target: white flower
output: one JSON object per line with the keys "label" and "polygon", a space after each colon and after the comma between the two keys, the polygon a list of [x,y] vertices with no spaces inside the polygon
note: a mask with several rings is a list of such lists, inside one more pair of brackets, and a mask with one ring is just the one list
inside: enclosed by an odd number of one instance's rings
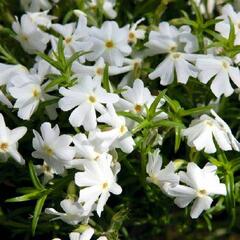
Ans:
{"label": "white flower", "polygon": [[[25,11],[33,12],[37,12],[41,10],[46,10],[51,9],[52,6],[51,1],[47,0],[21,0],[21,4],[23,7]],[[60,0],[52,0],[53,3],[56,3]]]}
{"label": "white flower", "polygon": [[240,14],[239,12],[235,12],[232,5],[230,4],[226,4],[222,9],[222,15],[217,18],[217,19],[221,19],[223,20],[215,24],[215,30],[220,33],[223,37],[228,38],[230,33],[230,23],[229,18],[230,18],[234,26],[235,30],[235,35],[236,33],[235,39],[235,43],[237,46],[240,42],[240,27],[239,29],[240,23]]}
{"label": "white flower", "polygon": [[103,104],[109,103],[113,103],[117,102],[119,98],[116,94],[108,93],[101,86],[99,82],[95,81],[89,76],[84,76],[80,79],[78,84],[68,89],[61,87],[59,91],[64,97],[60,99],[59,103],[59,107],[64,111],[68,111],[75,108],[70,115],[69,120],[72,126],[76,127],[83,126],[85,130],[89,131],[95,129],[97,125],[96,116],[96,111],[103,111],[104,107]]}
{"label": "white flower", "polygon": [[42,181],[44,185],[48,183],[48,182],[54,178],[54,175],[55,171],[49,166],[48,166],[46,162],[42,162],[44,163],[41,165],[36,165],[34,166],[36,170],[36,172],[38,176],[43,174],[43,178]]}
{"label": "white flower", "polygon": [[169,194],[175,198],[175,204],[180,207],[184,208],[190,204],[194,200],[191,210],[190,214],[192,218],[198,218],[202,211],[209,209],[213,201],[212,196],[217,195],[226,195],[226,188],[225,184],[221,183],[220,182],[219,178],[216,174],[217,168],[210,164],[205,165],[204,169],[200,169],[195,163],[188,163],[187,172],[182,172],[184,171],[179,172],[181,182],[188,186],[183,185],[179,185],[173,188],[169,189]]}
{"label": "white flower", "polygon": [[133,151],[135,143],[132,137],[132,134],[129,132],[125,118],[117,115],[113,105],[109,104],[107,106],[107,111],[103,112],[102,113],[102,114],[98,119],[99,122],[101,122],[105,123],[111,127],[109,130],[106,130],[101,132],[97,132],[95,135],[107,143],[110,148],[110,149],[119,148],[124,152],[126,153],[130,153]]}
{"label": "white flower", "polygon": [[[89,227],[80,234],[79,232],[72,232],[69,234],[70,240],[90,240],[92,237],[94,233],[94,229],[90,227]],[[97,238],[97,240],[106,240],[108,239],[104,236],[100,236],[102,237]]]}
{"label": "white flower", "polygon": [[[95,63],[93,66],[89,66],[76,62],[73,63],[72,68],[73,72],[78,76],[88,75],[92,77],[95,81],[101,82],[103,78],[104,72],[105,67],[106,65],[103,58],[101,56]],[[130,65],[126,66],[119,67],[113,66],[108,66],[108,75],[111,76],[112,76],[124,73],[130,71],[131,69]]]}
{"label": "white flower", "polygon": [[[217,18],[217,19],[221,19],[223,20],[215,24],[215,31],[219,32],[223,37],[227,39],[229,38],[230,30],[231,27],[229,19],[231,19],[231,21],[233,24],[235,32],[235,36],[234,45],[240,45],[240,12],[235,12],[232,5],[231,4],[227,4],[221,9],[222,15]],[[238,63],[240,62],[240,54],[236,54],[235,58],[234,56],[234,60],[237,64]]]}
{"label": "white flower", "polygon": [[18,151],[18,140],[22,138],[25,134],[27,132],[27,128],[25,127],[18,127],[14,129],[11,130],[6,126],[3,115],[0,112],[0,154],[1,158],[5,161],[10,157],[11,157],[17,161],[18,163],[23,164],[25,163],[25,161],[22,157]]}
{"label": "white flower", "polygon": [[41,136],[37,131],[33,130],[34,135],[33,144],[33,148],[36,150],[31,155],[35,158],[43,159],[53,170],[55,173],[59,174],[63,173],[65,168],[69,166],[74,157],[75,153],[74,147],[69,146],[72,142],[72,137],[68,135],[60,135],[60,131],[58,125],[51,129],[51,123],[46,122],[41,125],[40,129],[41,131]]}
{"label": "white flower", "polygon": [[20,43],[25,51],[30,54],[33,54],[39,51],[43,52],[46,48],[47,44],[49,40],[49,35],[46,33],[42,31],[38,27],[33,21],[30,14],[25,14],[21,16],[21,20],[20,23],[16,17],[16,22],[13,22],[12,27],[16,34],[17,34],[16,38]]}
{"label": "white flower", "polygon": [[119,195],[122,191],[121,187],[116,183],[116,174],[112,171],[111,167],[112,159],[111,155],[105,154],[106,155],[101,155],[98,161],[89,161],[85,162],[84,166],[85,170],[84,172],[79,172],[75,174],[75,183],[80,187],[85,187],[80,190],[79,195],[79,202],[84,204],[83,208],[87,210],[91,208],[97,200],[97,205],[96,210],[98,215],[100,216],[107,201],[111,193]]}
{"label": "white flower", "polygon": [[166,22],[159,23],[159,31],[151,31],[149,37],[149,41],[145,44],[150,50],[151,55],[168,53],[168,54],[164,61],[160,63],[157,67],[149,76],[150,79],[154,79],[158,77],[162,80],[159,82],[163,85],[167,85],[172,83],[174,79],[174,71],[176,71],[177,81],[181,83],[186,84],[190,76],[196,78],[198,73],[197,68],[189,62],[195,61],[196,56],[190,53],[197,52],[198,48],[197,40],[195,36],[191,34],[191,29],[187,26],[182,26],[179,30],[175,27],[170,25]]}
{"label": "white flower", "polygon": [[50,28],[52,23],[52,20],[56,19],[56,17],[49,15],[48,16],[48,11],[43,11],[45,12],[38,12],[32,13],[28,12],[26,13],[29,17],[32,22],[33,23],[37,26],[43,26],[47,28]]}
{"label": "white flower", "polygon": [[101,29],[94,27],[90,28],[90,33],[91,37],[90,38],[93,45],[92,50],[91,48],[92,53],[88,54],[86,57],[88,60],[93,61],[97,60],[99,57],[103,57],[106,62],[111,65],[116,66],[122,66],[123,64],[124,57],[129,55],[131,52],[131,48],[128,44],[128,27],[119,28],[118,24],[113,21],[107,21],[102,24]]}
{"label": "white flower", "polygon": [[131,43],[136,44],[138,39],[144,39],[145,37],[145,35],[146,31],[142,29],[137,29],[137,27],[141,22],[145,20],[146,19],[142,18],[140,19],[130,27],[128,34],[128,39],[129,43]]}
{"label": "white flower", "polygon": [[225,151],[233,150],[240,151],[240,145],[237,141],[232,134],[230,129],[226,123],[212,110],[211,113],[214,115],[215,119],[205,114],[198,119],[193,120],[189,127],[189,128],[182,130],[182,135],[187,137],[187,142],[189,146],[194,147],[199,151],[203,150],[207,153],[212,153],[216,152],[216,149],[214,141],[215,140],[220,148]]}
{"label": "white flower", "polygon": [[[116,0],[103,0],[103,12],[109,19],[113,19],[116,18],[117,14],[117,12],[113,9],[116,4]],[[90,4],[89,2],[90,7],[94,9],[98,6],[97,1],[98,0],[91,0]]]}
{"label": "white flower", "polygon": [[208,15],[212,15],[216,4],[216,0],[206,0],[206,2],[205,2],[201,0],[195,0],[196,4],[199,6],[200,10],[200,11],[202,14],[206,14],[208,17]]}
{"label": "white flower", "polygon": [[[20,65],[16,65],[6,64],[0,63],[0,87],[6,87],[6,91],[8,92],[8,88],[11,84],[10,83],[11,78],[17,75],[22,74],[28,73],[28,70],[23,66],[19,64]],[[9,100],[4,92],[2,90],[4,89],[0,90],[0,102],[6,105],[10,108],[12,107],[12,104]]]}
{"label": "white flower", "polygon": [[74,136],[73,138],[73,142],[75,146],[76,150],[76,157],[78,158],[90,160],[95,160],[99,159],[100,155],[107,152],[108,150],[108,148],[104,146],[104,142],[100,139],[97,138],[96,133],[99,131],[91,131],[93,132],[89,132],[88,139],[87,136],[84,134],[80,133]]}
{"label": "white flower", "polygon": [[213,78],[211,85],[211,89],[215,96],[220,97],[223,93],[226,97],[231,95],[234,91],[230,83],[230,79],[232,80],[234,84],[240,87],[240,72],[238,67],[233,67],[230,59],[225,57],[218,57],[209,56],[205,57],[201,57],[196,60],[196,65],[200,71],[200,72],[198,77],[200,81],[206,84],[208,82]]}
{"label": "white flower", "polygon": [[154,98],[151,94],[148,88],[145,88],[144,85],[143,81],[139,79],[138,79],[134,81],[133,86],[132,88],[128,86],[123,87],[123,92],[120,94],[122,95],[124,99],[120,98],[116,105],[117,106],[121,109],[131,111],[135,113],[140,114],[146,113],[146,107],[149,107],[154,100]]}
{"label": "white flower", "polygon": [[[89,31],[87,25],[87,20],[86,18],[82,13],[79,17],[78,23],[69,23],[65,25],[58,24],[54,24],[52,25],[52,29],[60,34],[64,38],[63,40],[65,56],[70,57],[75,53],[81,51],[87,51],[91,48],[92,44],[89,40]],[[57,46],[58,38],[52,37],[51,40],[52,46],[54,51],[56,51],[57,50]],[[82,61],[84,61],[85,60],[85,56],[81,57]]]}
{"label": "white flower", "polygon": [[94,233],[94,229],[90,227],[88,228],[87,228],[84,232],[80,234],[79,232],[72,232],[69,234],[70,240],[90,240],[92,237]]}
{"label": "white flower", "polygon": [[123,78],[119,84],[118,83],[118,88],[123,88],[121,87],[132,85],[132,84],[136,78],[136,73],[138,73],[142,66],[143,61],[143,57],[141,54],[137,54],[135,57],[134,55],[132,59],[129,58],[125,58],[124,61],[124,66],[121,68],[126,70],[124,71],[127,72],[128,72]]}
{"label": "white flower", "polygon": [[60,219],[63,221],[69,224],[74,225],[78,224],[79,222],[86,221],[86,220],[88,217],[88,216],[81,205],[77,202],[75,202],[69,199],[66,199],[61,201],[60,205],[65,212],[66,213],[61,213],[52,208],[46,208],[44,213],[51,214],[59,216],[53,219],[54,220]]}
{"label": "white flower", "polygon": [[[36,110],[40,102],[43,101],[49,100],[54,98],[45,92],[44,88],[47,83],[43,84],[42,83],[43,80],[40,75],[36,74],[32,74],[28,73],[29,74],[20,74],[15,76],[11,78],[11,84],[8,88],[9,93],[10,91],[11,96],[15,98],[16,100],[15,105],[14,103],[14,108],[18,108],[18,117],[25,120],[29,120],[32,115]],[[50,91],[52,90],[47,90]]]}
{"label": "white flower", "polygon": [[169,188],[174,187],[179,184],[179,177],[175,172],[175,170],[174,165],[172,161],[168,163],[168,164],[164,169],[160,169],[162,168],[162,157],[158,148],[153,153],[149,153],[148,156],[148,162],[146,167],[146,171],[150,177],[146,177],[148,181],[153,183],[160,187],[165,193],[167,193]]}
{"label": "white flower", "polygon": [[221,127],[226,133],[229,139],[230,145],[231,143],[232,149],[233,149],[237,151],[240,151],[240,144],[233,135],[231,130],[230,128],[224,120],[218,116],[218,114],[213,110],[211,110],[211,114],[213,115],[215,119]]}

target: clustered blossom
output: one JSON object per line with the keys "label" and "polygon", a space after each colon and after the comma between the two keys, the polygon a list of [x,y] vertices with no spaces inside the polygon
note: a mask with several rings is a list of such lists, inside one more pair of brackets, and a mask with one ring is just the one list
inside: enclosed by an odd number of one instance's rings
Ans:
{"label": "clustered blossom", "polygon": [[[17,120],[29,122],[28,133],[32,135],[32,157],[43,164],[34,164],[37,175],[43,175],[42,180],[44,185],[53,184],[52,180],[71,171],[75,174],[73,180],[78,192],[73,197],[69,195],[59,203],[64,212],[59,212],[53,208],[46,208],[45,213],[58,216],[52,220],[59,219],[70,225],[84,224],[87,228],[82,233],[70,232],[70,240],[89,240],[95,234],[89,220],[94,213],[100,217],[108,200],[111,195],[119,195],[124,191],[118,182],[118,175],[121,169],[121,163],[114,154],[120,152],[126,156],[138,150],[141,139],[135,129],[142,124],[168,124],[174,114],[169,109],[169,100],[165,95],[156,103],[154,117],[149,113],[157,98],[158,92],[151,88],[146,76],[153,80],[159,78],[161,86],[186,84],[193,79],[211,90],[213,98],[228,97],[240,89],[240,71],[237,65],[240,61],[240,53],[233,58],[223,55],[219,49],[207,50],[207,54],[201,53],[198,40],[190,26],[184,25],[178,28],[166,22],[160,22],[158,28],[147,32],[147,28],[141,27],[147,20],[142,18],[133,23],[121,26],[116,21],[110,20],[104,21],[101,26],[90,26],[84,12],[77,12],[77,21],[64,24],[55,23],[56,17],[49,15],[49,10],[57,4],[58,0],[21,0],[21,4],[27,12],[13,22],[12,27],[15,37],[25,52],[32,55],[37,53],[46,54],[46,58],[36,57],[31,69],[19,64],[0,64],[0,104],[11,112],[17,111]],[[172,198],[175,204],[181,208],[185,208],[193,202],[190,214],[191,218],[198,218],[203,211],[210,209],[215,195],[227,195],[226,187],[217,174],[217,167],[209,162],[202,169],[195,162],[187,162],[186,171],[178,171],[175,162],[170,159],[165,160],[161,154],[165,132],[155,128],[148,133],[149,139],[153,134],[154,142],[147,146],[148,162],[142,166],[147,175],[146,182],[155,184],[163,193]],[[211,115],[205,114],[196,117],[189,126],[181,129],[180,135],[190,148],[209,154],[216,153],[219,149],[223,151],[240,151],[240,144],[234,136],[230,127],[214,110],[210,110]],[[0,114],[0,156],[5,161],[10,157],[22,165],[26,162],[18,151],[18,142],[27,132],[27,127],[17,127],[11,130],[6,126],[4,112]],[[222,15],[217,18],[223,20],[215,23],[215,30],[224,38],[228,40],[232,23],[235,29],[235,47],[240,45],[240,13],[235,12],[232,6],[228,4],[222,8]],[[46,59],[55,58],[62,41],[66,63],[79,52],[86,53],[76,59],[67,70],[73,81],[62,84],[60,80],[52,87],[48,88],[53,77],[62,75],[59,68],[52,66]],[[109,19],[116,19],[115,0],[104,0],[102,4],[103,13]],[[144,67],[145,59],[156,56],[157,62],[144,77],[138,73]],[[215,6],[215,1],[208,1],[207,5],[195,0],[204,14],[211,15]],[[91,0],[84,6],[92,11],[99,5],[98,1]],[[40,115],[41,124],[31,127],[35,120]],[[206,39],[206,48],[211,44],[211,40]],[[136,47],[140,41],[142,47],[141,51]],[[116,75],[120,78],[120,82],[114,82]],[[108,240],[104,235],[97,240]],[[55,120],[57,124],[53,124],[48,120]],[[65,121],[63,126],[59,116]]]}
{"label": "clustered blossom", "polygon": [[[217,195],[226,195],[226,185],[220,182],[219,178],[216,174],[217,167],[209,163],[206,164],[203,169],[199,168],[196,164],[192,162],[188,163],[187,168],[187,172],[180,171],[179,173],[175,173],[175,169],[174,165],[171,161],[164,169],[160,170],[162,163],[162,158],[157,149],[153,154],[149,154],[149,159],[146,170],[149,176],[147,180],[155,184],[167,195],[175,198],[174,203],[181,208],[184,208],[194,201],[191,210],[190,214],[192,218],[198,218],[202,211],[210,208],[213,201],[212,196]],[[180,184],[181,181],[185,185]]]}
{"label": "clustered blossom", "polygon": [[222,150],[227,151],[231,150],[240,151],[240,144],[232,134],[231,130],[227,124],[212,110],[211,111],[213,118],[205,114],[198,119],[193,120],[189,127],[189,128],[183,130],[182,135],[187,137],[188,142],[188,146],[195,147],[198,151],[203,150],[207,153],[212,153],[216,152],[216,148],[214,140]]}

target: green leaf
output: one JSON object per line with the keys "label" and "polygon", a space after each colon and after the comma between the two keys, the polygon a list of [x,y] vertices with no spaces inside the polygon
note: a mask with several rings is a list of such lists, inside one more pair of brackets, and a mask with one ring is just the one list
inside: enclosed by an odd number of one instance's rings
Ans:
{"label": "green leaf", "polygon": [[118,235],[119,235],[118,233],[123,224],[123,222],[127,219],[128,215],[128,211],[130,210],[124,206],[122,206],[120,210],[116,213],[113,216],[111,220],[111,224],[107,232],[106,233],[107,239],[111,240],[115,240],[119,239]]}
{"label": "green leaf", "polygon": [[65,81],[64,77],[60,75],[57,76],[59,77],[57,77],[54,79],[53,79],[46,85],[45,90],[48,90],[57,85],[63,82],[64,81]]}
{"label": "green leaf", "polygon": [[177,127],[175,129],[175,143],[174,148],[175,154],[177,152],[180,146],[181,142],[181,129],[183,128]]}
{"label": "green leaf", "polygon": [[37,188],[35,189],[41,190],[45,189],[44,187],[41,183],[38,177],[37,176],[36,171],[32,162],[33,161],[29,161],[28,163],[30,176],[34,186]]}
{"label": "green leaf", "polygon": [[204,20],[203,22],[203,17],[201,13],[199,8],[193,0],[190,0],[193,10],[196,15],[196,19],[198,24],[200,25],[204,25],[203,24]]}
{"label": "green leaf", "polygon": [[118,114],[118,115],[126,117],[140,123],[143,121],[143,118],[133,113],[129,112],[120,111],[116,113]]}
{"label": "green leaf", "polygon": [[239,157],[235,159],[230,161],[231,166],[231,170],[234,172],[238,171],[239,169],[240,171],[240,157]]}
{"label": "green leaf", "polygon": [[110,92],[110,87],[109,78],[109,74],[108,70],[109,68],[108,64],[106,64],[104,69],[103,80],[103,85],[104,89],[108,92]]}
{"label": "green leaf", "polygon": [[60,63],[57,61],[53,59],[47,55],[41,52],[37,52],[37,55],[41,57],[43,60],[47,61],[50,65],[54,67],[60,71],[62,71],[62,67]]}
{"label": "green leaf", "polygon": [[217,40],[221,42],[226,42],[226,39],[220,35],[220,34],[213,31],[209,29],[206,29],[205,32],[206,32]]}
{"label": "green leaf", "polygon": [[78,59],[82,56],[87,54],[91,52],[92,51],[86,51],[84,52],[78,52],[74,53],[67,61],[69,66],[70,65],[71,66],[74,61]]}
{"label": "green leaf", "polygon": [[63,36],[59,37],[57,47],[57,53],[58,59],[56,60],[60,61],[61,65],[66,66],[67,64],[64,52],[64,50],[63,37],[61,37]]}
{"label": "green leaf", "polygon": [[175,113],[178,113],[182,108],[178,101],[174,100],[173,100],[166,95],[163,96],[163,97]]}
{"label": "green leaf", "polygon": [[212,20],[208,20],[208,21],[204,23],[203,28],[205,29],[220,22],[224,20],[222,19],[210,19]]}
{"label": "green leaf", "polygon": [[32,221],[32,234],[34,237],[36,229],[37,228],[37,224],[39,220],[40,215],[42,211],[43,206],[48,195],[46,194],[39,199],[38,200],[35,207],[34,212],[33,218]]}
{"label": "green leaf", "polygon": [[234,47],[235,37],[236,36],[235,33],[235,28],[233,23],[230,17],[229,16],[230,30],[228,41],[229,47],[232,48]]}
{"label": "green leaf", "polygon": [[165,120],[162,120],[154,122],[151,124],[151,127],[168,127],[173,128],[177,127],[180,128],[184,128],[184,124],[176,121]]}
{"label": "green leaf", "polygon": [[6,202],[21,202],[28,201],[32,200],[37,199],[44,194],[45,190],[44,191],[40,191],[36,190],[35,191],[21,196],[12,198],[6,200]]}
{"label": "green leaf", "polygon": [[149,109],[148,114],[148,119],[152,119],[156,114],[156,110],[158,105],[160,101],[163,97],[167,91],[167,89],[164,89],[164,90],[160,92],[156,98],[154,100]]}
{"label": "green leaf", "polygon": [[179,112],[180,116],[184,117],[183,116],[193,115],[203,113],[212,109],[214,107],[210,105],[208,106],[206,106],[194,108],[186,110],[182,109],[181,108]]}

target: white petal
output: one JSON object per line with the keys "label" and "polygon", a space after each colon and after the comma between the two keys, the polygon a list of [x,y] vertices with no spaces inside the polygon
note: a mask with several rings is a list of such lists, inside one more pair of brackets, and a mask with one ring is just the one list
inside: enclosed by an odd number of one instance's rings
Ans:
{"label": "white petal", "polygon": [[190,216],[194,219],[198,218],[200,214],[201,214],[203,210],[206,210],[210,208],[212,201],[213,201],[211,197],[207,196],[201,198],[197,198],[194,202],[192,207],[191,210]]}

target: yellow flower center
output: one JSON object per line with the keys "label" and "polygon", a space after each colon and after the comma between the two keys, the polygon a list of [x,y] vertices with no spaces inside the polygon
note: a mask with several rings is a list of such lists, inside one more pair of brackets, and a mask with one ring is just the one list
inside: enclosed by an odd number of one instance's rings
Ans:
{"label": "yellow flower center", "polygon": [[65,43],[68,44],[72,41],[72,37],[66,37],[65,39]]}
{"label": "yellow flower center", "polygon": [[102,68],[97,68],[96,72],[98,76],[99,75],[103,75],[104,71],[104,69]]}
{"label": "yellow flower center", "polygon": [[123,134],[127,131],[127,129],[125,125],[121,125],[119,129],[120,133]]}
{"label": "yellow flower center", "polygon": [[20,37],[22,41],[23,41],[27,42],[28,40],[28,36],[24,35],[20,35],[22,36]]}
{"label": "yellow flower center", "polygon": [[103,190],[104,189],[107,189],[108,187],[108,183],[106,182],[105,181],[102,185]]}
{"label": "yellow flower center", "polygon": [[112,40],[107,40],[105,43],[106,48],[113,48],[114,46],[114,44]]}
{"label": "yellow flower center", "polygon": [[199,190],[197,192],[197,196],[199,197],[203,197],[207,195],[207,191],[204,189]]}
{"label": "yellow flower center", "polygon": [[8,143],[3,143],[5,142],[1,143],[0,144],[0,151],[5,152],[8,150],[8,145],[9,147]]}
{"label": "yellow flower center", "polygon": [[174,52],[178,49],[177,48],[176,46],[172,46],[171,48],[170,46],[170,51],[173,52]]}
{"label": "yellow flower center", "polygon": [[32,93],[33,97],[38,98],[40,95],[40,91],[37,89],[33,89]]}
{"label": "yellow flower center", "polygon": [[142,106],[140,104],[136,104],[134,109],[135,109],[136,112],[139,113],[142,111]]}
{"label": "yellow flower center", "polygon": [[229,63],[224,61],[223,60],[222,65],[224,69],[228,69],[229,65]]}
{"label": "yellow flower center", "polygon": [[96,103],[96,98],[95,97],[91,95],[91,96],[88,97],[89,102],[92,104]]}
{"label": "yellow flower center", "polygon": [[49,146],[45,145],[44,147],[44,151],[48,156],[52,156],[54,152]]}
{"label": "yellow flower center", "polygon": [[172,54],[172,56],[175,60],[176,59],[180,58],[181,54],[179,53],[176,53]]}

